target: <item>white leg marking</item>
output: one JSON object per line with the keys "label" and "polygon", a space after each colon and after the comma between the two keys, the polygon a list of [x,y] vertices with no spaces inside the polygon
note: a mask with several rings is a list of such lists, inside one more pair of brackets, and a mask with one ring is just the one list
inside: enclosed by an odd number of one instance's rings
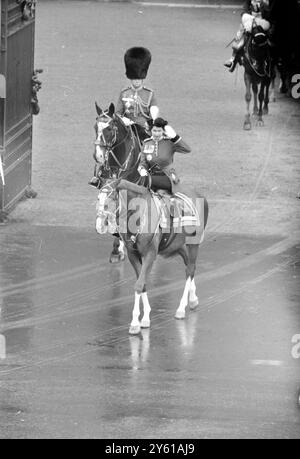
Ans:
{"label": "white leg marking", "polygon": [[150,315],[151,309],[148,298],[147,292],[145,292],[141,294],[141,295],[143,303],[144,312],[143,317],[141,323],[141,327],[144,328],[149,328],[150,326]]}
{"label": "white leg marking", "polygon": [[197,308],[195,307],[198,306],[199,302],[198,303],[198,298],[196,294],[196,290],[195,279],[191,280],[189,295],[189,305],[191,309]]}
{"label": "white leg marking", "polygon": [[124,254],[124,243],[120,238],[119,248],[119,252],[120,254]]}
{"label": "white leg marking", "polygon": [[139,334],[140,332],[140,324],[139,320],[140,310],[140,300],[141,294],[138,294],[136,291],[135,293],[135,299],[134,306],[132,314],[132,320],[129,331],[130,334]]}
{"label": "white leg marking", "polygon": [[6,339],[4,335],[0,334],[0,359],[6,359]]}
{"label": "white leg marking", "polygon": [[181,299],[180,304],[176,312],[175,317],[177,319],[181,319],[185,318],[185,311],[186,307],[188,304],[188,300],[191,283],[191,278],[189,277],[186,281],[186,282],[182,298]]}

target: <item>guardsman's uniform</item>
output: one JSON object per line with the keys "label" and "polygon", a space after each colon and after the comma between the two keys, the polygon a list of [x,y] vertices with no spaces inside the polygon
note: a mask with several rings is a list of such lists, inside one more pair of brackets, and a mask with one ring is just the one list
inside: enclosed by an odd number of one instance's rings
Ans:
{"label": "guardsman's uniform", "polygon": [[117,105],[116,110],[117,113],[128,118],[135,123],[143,127],[144,129],[148,127],[146,123],[153,118],[151,115],[150,110],[152,106],[157,106],[155,95],[153,90],[143,86],[137,90],[131,86],[129,86],[121,91]]}
{"label": "guardsman's uniform", "polygon": [[177,134],[173,139],[164,135],[161,139],[157,141],[153,139],[153,137],[144,140],[141,154],[140,167],[146,168],[151,175],[155,175],[161,171],[169,177],[171,184],[171,191],[173,195],[178,191],[180,191],[179,179],[173,165],[174,156],[175,152],[184,154],[192,152],[190,148]]}
{"label": "guardsman's uniform", "polygon": [[[146,138],[150,136],[151,123],[158,115],[159,110],[153,90],[146,88],[141,84],[146,77],[152,58],[150,51],[146,48],[142,47],[134,47],[127,50],[124,55],[124,60],[126,73],[126,77],[132,81],[132,85],[122,90],[119,97],[116,108],[116,113],[123,117],[123,120],[126,125],[133,124],[136,133],[140,143]],[[102,165],[96,164],[94,172],[94,176],[89,183],[94,186],[99,186],[100,178],[104,169]],[[133,80],[140,80],[141,87],[135,88],[133,85]]]}

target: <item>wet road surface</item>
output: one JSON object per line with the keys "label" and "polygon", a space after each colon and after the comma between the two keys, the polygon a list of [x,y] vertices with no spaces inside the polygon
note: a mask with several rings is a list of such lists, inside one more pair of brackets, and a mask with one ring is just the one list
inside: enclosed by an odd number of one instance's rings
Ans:
{"label": "wet road surface", "polygon": [[[44,69],[43,88],[39,95],[41,114],[34,119],[33,185],[38,193],[38,199],[21,202],[12,214],[10,224],[0,227],[0,357],[2,335],[6,343],[5,358],[0,359],[0,438],[300,438],[300,412],[297,401],[300,379],[299,346],[291,341],[300,334],[299,287],[299,159],[299,106],[278,94],[263,127],[246,133],[242,130],[244,114],[244,85],[241,69],[233,76],[223,69],[223,62],[231,53],[225,46],[238,29],[239,11],[148,8],[138,5],[72,1],[56,2],[44,0],[37,9],[35,65]],[[96,192],[86,185],[93,170],[94,100],[106,107],[128,83],[124,75],[123,50],[140,42],[142,29],[143,44],[151,49],[153,56],[147,84],[155,89],[162,113],[191,146],[193,153],[175,161],[183,179],[199,187],[209,201],[210,213],[206,235],[199,257],[196,282],[200,306],[183,321],[173,319],[184,285],[184,269],[179,259],[157,262],[152,273],[149,292],[152,315],[151,330],[144,330],[139,337],[130,337],[128,332],[133,304],[134,274],[127,260],[119,267],[108,263],[112,242],[110,238],[96,236],[94,229]]]}
{"label": "wet road surface", "polygon": [[298,438],[300,430],[300,411],[297,405],[297,392],[300,387],[299,360],[292,356],[292,338],[300,329],[299,306],[299,246],[294,239],[222,235],[211,235],[202,245],[196,282],[200,301],[199,308],[183,321],[173,319],[184,284],[184,268],[177,260],[159,260],[156,264],[150,282],[149,297],[152,308],[152,326],[137,337],[129,337],[128,330],[133,302],[133,272],[127,261],[118,266],[108,264],[111,238],[100,238],[92,232],[69,228],[29,226],[22,224],[0,229],[1,333],[6,339],[6,359],[0,360],[0,438],[220,438],[225,437]]}

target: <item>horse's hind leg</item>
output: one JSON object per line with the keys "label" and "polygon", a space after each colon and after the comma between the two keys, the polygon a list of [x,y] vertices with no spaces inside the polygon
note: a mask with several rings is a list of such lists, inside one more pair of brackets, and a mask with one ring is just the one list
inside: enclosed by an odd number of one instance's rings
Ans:
{"label": "horse's hind leg", "polygon": [[179,253],[182,257],[186,265],[186,282],[182,298],[181,299],[180,304],[176,312],[175,317],[177,319],[184,319],[187,305],[190,304],[191,309],[195,309],[198,304],[198,298],[196,294],[196,288],[195,284],[194,277],[196,266],[196,262],[198,251],[199,246],[195,244],[187,246],[187,251],[183,248]]}

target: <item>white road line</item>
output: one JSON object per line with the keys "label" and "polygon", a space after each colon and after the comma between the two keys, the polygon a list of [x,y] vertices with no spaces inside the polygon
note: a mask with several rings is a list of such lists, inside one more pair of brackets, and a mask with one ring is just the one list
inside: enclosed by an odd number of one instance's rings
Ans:
{"label": "white road line", "polygon": [[147,2],[133,1],[132,3],[142,6],[149,7],[156,6],[160,7],[179,8],[188,8],[193,9],[191,8],[213,9],[241,9],[241,6],[237,5],[223,4],[220,5],[216,4],[208,5],[210,4],[197,4],[175,3],[167,3]]}
{"label": "white road line", "polygon": [[259,366],[281,366],[285,363],[283,361],[277,360],[250,360],[251,364]]}

